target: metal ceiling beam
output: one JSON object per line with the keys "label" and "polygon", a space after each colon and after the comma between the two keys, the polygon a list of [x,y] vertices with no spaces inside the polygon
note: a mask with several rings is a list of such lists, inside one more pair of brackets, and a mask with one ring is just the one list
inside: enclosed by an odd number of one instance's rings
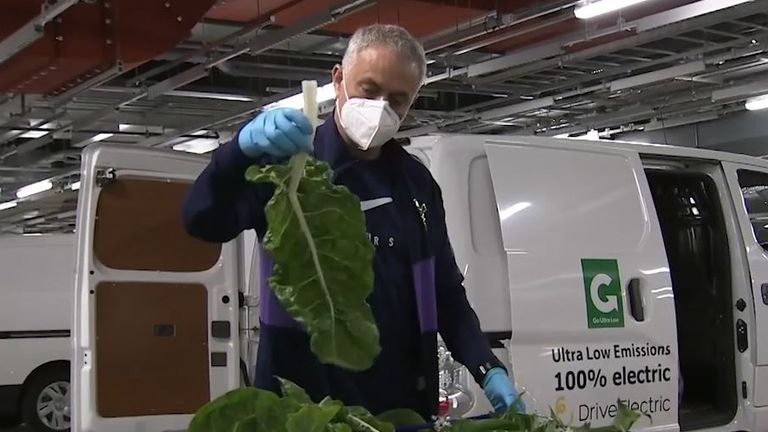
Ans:
{"label": "metal ceiling beam", "polygon": [[58,0],[53,3],[47,0],[42,3],[40,14],[0,42],[0,65],[39,39],[44,35],[44,29],[45,25],[72,6],[76,4],[80,0]]}
{"label": "metal ceiling beam", "polygon": [[[272,14],[271,16],[250,22],[240,29],[214,42],[205,44],[193,51],[182,55],[169,62],[157,67],[131,78],[131,84],[135,86],[140,86],[147,79],[151,77],[170,70],[194,59],[198,57],[206,58],[214,51],[238,40],[245,39],[249,40],[254,37],[258,36],[261,31],[268,25],[274,23],[275,18]],[[231,50],[225,50],[226,53]]]}
{"label": "metal ceiling beam", "polygon": [[[700,99],[691,101],[689,97],[679,97],[668,101],[663,110],[651,105],[637,105],[622,109],[615,112],[585,116],[575,120],[579,124],[574,126],[547,130],[539,135],[550,136],[566,133],[574,133],[585,132],[591,129],[597,129],[651,119],[657,115],[664,115],[665,110],[675,108],[675,112],[693,111],[711,106],[711,103],[705,95]],[[528,130],[528,132],[534,132],[534,130]]]}
{"label": "metal ceiling beam", "polygon": [[[765,11],[765,4],[761,0],[736,6],[717,13],[700,14],[702,10],[711,10],[707,9],[686,8],[681,12],[678,8],[632,22],[620,27],[624,31],[629,27],[637,28],[640,33],[611,42],[565,55],[560,41],[553,41],[539,45],[539,56],[532,48],[473,65],[477,75],[487,74],[506,69],[507,71],[491,76],[482,78],[481,82],[491,82],[504,80],[513,75],[520,73],[515,67],[531,63],[527,68],[532,71],[555,67],[559,64],[583,60],[628,48],[649,43],[677,34],[716,24],[723,21],[729,21]],[[687,6],[706,4],[710,6],[711,0],[702,0]],[[569,36],[584,40],[584,31]],[[532,62],[545,59],[546,61],[534,63]],[[566,37],[558,40],[570,39]]]}
{"label": "metal ceiling beam", "polygon": [[705,70],[706,66],[703,60],[696,61],[660,70],[650,72],[616,80],[610,83],[610,91],[616,91],[645,85],[689,75],[697,72],[701,72]]}
{"label": "metal ceiling beam", "polygon": [[262,34],[250,41],[243,42],[235,46],[230,52],[217,55],[209,61],[195,66],[175,76],[153,85],[147,89],[147,98],[151,100],[169,91],[207,76],[210,69],[231,59],[247,52],[254,55],[272,48],[289,39],[312,31],[334,22],[344,15],[362,10],[374,5],[376,0],[350,0],[339,6],[328,9],[304,19],[297,24]]}
{"label": "metal ceiling beam", "polygon": [[716,102],[725,100],[742,99],[752,96],[768,93],[768,79],[762,79],[723,89],[713,91],[711,99]]}
{"label": "metal ceiling beam", "polygon": [[542,98],[523,102],[498,108],[485,111],[481,113],[477,118],[480,120],[491,120],[527,112],[534,111],[552,106],[556,102],[552,96]]}
{"label": "metal ceiling beam", "polygon": [[[726,9],[734,7],[743,7],[744,0],[702,0],[697,2],[685,5],[646,17],[638,19],[635,23],[635,27],[638,32],[643,32],[665,26],[672,23],[690,19],[714,13]],[[759,5],[763,0],[752,1],[748,0],[747,3],[753,3],[749,8],[756,8],[765,12],[765,5]],[[735,18],[740,18],[747,15],[742,15]]]}
{"label": "metal ceiling beam", "polygon": [[300,88],[288,92],[275,95],[261,99],[247,108],[224,114],[209,121],[182,126],[178,129],[172,132],[149,138],[138,143],[139,146],[156,147],[161,146],[178,137],[189,134],[202,129],[214,129],[223,124],[229,124],[251,115],[262,109],[262,107],[270,103],[275,102],[301,92]]}
{"label": "metal ceiling beam", "polygon": [[471,51],[536,30],[548,25],[553,25],[567,18],[572,18],[572,13],[564,14],[555,18],[513,33],[501,34],[496,38],[489,38],[464,47],[458,51],[445,50],[457,44],[487,35],[498,33],[502,33],[505,29],[524,24],[530,21],[563,11],[571,8],[579,2],[573,1],[565,4],[561,1],[552,1],[547,3],[537,5],[522,12],[499,15],[492,13],[485,16],[480,19],[472,21],[465,26],[457,26],[457,30],[449,30],[421,39],[426,53],[431,53],[442,50],[448,51],[440,55],[452,54],[457,55]]}
{"label": "metal ceiling beam", "polygon": [[330,73],[328,69],[272,64],[264,64],[240,62],[233,64],[233,62],[226,62],[216,66],[216,68],[228,75],[238,77],[254,77],[301,81],[311,79],[320,80],[329,78]]}
{"label": "metal ceiling beam", "polygon": [[[25,143],[14,149],[7,150],[0,155],[0,161],[12,155],[30,152],[53,141],[54,134],[71,130],[75,130],[84,128],[115,113],[123,107],[146,97],[152,99],[207,75],[209,68],[249,51],[253,54],[270,48],[285,40],[308,32],[339,19],[348,14],[362,10],[375,4],[376,0],[348,0],[334,7],[307,18],[295,26],[286,27],[260,36],[255,40],[243,42],[235,47],[233,51],[220,54],[206,64],[201,64],[148,88],[140,89],[133,89],[135,95],[120,102],[116,106],[107,107],[75,120],[69,126],[52,132],[47,135]],[[200,75],[203,70],[205,74]]]}
{"label": "metal ceiling beam", "polygon": [[700,114],[668,119],[653,119],[643,127],[646,132],[677,127],[707,121],[715,120],[719,118],[719,112],[709,112]]}
{"label": "metal ceiling beam", "polygon": [[[755,54],[764,50],[760,47],[768,45],[768,32],[754,36],[759,44],[737,49],[737,45],[742,45],[744,41],[731,41],[718,44],[714,44],[675,54],[669,57],[661,58],[641,66],[646,67],[669,64],[684,59],[694,58],[704,55],[708,52],[715,52],[728,49],[727,53],[710,56],[706,56],[704,60],[707,65],[715,65],[722,61],[726,61]],[[556,85],[541,89],[540,92],[545,93],[562,89],[581,85],[599,79],[606,79],[617,74],[630,72],[632,68],[622,67],[615,67],[617,68],[606,69],[598,76],[589,76],[576,78]]]}
{"label": "metal ceiling beam", "polygon": [[124,65],[122,61],[118,60],[115,65],[72,88],[56,96],[45,99],[49,106],[55,109],[61,107],[72,100],[85,91],[105,83],[110,80],[116,78],[124,72]]}

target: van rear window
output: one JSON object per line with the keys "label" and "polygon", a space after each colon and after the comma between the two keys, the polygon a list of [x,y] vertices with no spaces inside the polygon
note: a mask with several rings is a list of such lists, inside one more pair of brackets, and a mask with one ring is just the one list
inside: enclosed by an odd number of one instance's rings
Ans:
{"label": "van rear window", "polygon": [[738,178],[746,209],[749,215],[750,221],[756,240],[764,249],[768,250],[768,174],[747,170],[738,170]]}
{"label": "van rear window", "polygon": [[94,251],[97,259],[105,266],[118,270],[181,272],[199,272],[209,270],[219,261],[221,245],[197,240],[186,233],[182,220],[182,206],[189,184],[155,179],[119,178],[103,187],[99,194],[94,231]]}

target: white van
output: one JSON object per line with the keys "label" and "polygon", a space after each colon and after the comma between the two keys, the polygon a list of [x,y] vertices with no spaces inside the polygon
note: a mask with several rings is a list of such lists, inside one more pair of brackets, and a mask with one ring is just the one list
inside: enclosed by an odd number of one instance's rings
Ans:
{"label": "white van", "polygon": [[66,431],[70,426],[69,381],[71,349],[70,334],[73,298],[72,293],[75,277],[75,236],[71,234],[35,236],[8,235],[0,237],[0,421],[8,426],[24,421],[32,432]]}
{"label": "white van", "polygon": [[[71,332],[74,299],[76,238],[74,234],[47,234],[43,235],[8,235],[0,237],[0,273],[2,280],[0,287],[0,429],[24,423],[29,432],[61,432],[70,430],[70,360],[72,351]],[[256,234],[248,233],[243,237],[245,257],[243,262],[250,263]],[[251,266],[245,266],[246,281]],[[245,342],[243,349],[254,346]]]}
{"label": "white van", "polygon": [[[550,406],[566,423],[610,424],[619,399],[651,415],[637,426],[644,430],[765,431],[768,425],[768,255],[761,245],[768,245],[768,163],[758,159],[722,153],[659,146],[541,138],[467,135],[417,139],[411,149],[426,161],[443,189],[448,227],[469,298],[500,355],[511,365],[517,383],[525,389],[529,408],[548,414]],[[186,190],[208,161],[192,155],[129,147],[99,145],[85,150],[78,220],[78,273],[75,330],[73,431],[183,431],[198,406],[239,385],[238,291],[244,279],[241,239],[222,245],[205,244],[184,235],[179,210]],[[488,409],[481,392],[475,385],[446,378],[445,384],[472,403],[461,414],[480,413]]]}

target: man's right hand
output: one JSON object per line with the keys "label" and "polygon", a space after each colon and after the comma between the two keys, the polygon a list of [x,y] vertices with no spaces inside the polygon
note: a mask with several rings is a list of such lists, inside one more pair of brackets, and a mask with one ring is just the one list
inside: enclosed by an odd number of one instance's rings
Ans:
{"label": "man's right hand", "polygon": [[307,117],[299,110],[288,108],[279,108],[262,112],[241,129],[238,136],[238,144],[243,153],[252,158],[268,155],[280,158],[286,158],[303,151],[308,153],[312,153],[312,144],[309,139],[314,129]]}

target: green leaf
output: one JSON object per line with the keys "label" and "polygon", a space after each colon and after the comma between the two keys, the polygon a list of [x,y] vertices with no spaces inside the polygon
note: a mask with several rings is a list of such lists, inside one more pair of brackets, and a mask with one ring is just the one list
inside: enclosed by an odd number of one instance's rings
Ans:
{"label": "green leaf", "polygon": [[394,432],[395,428],[393,424],[382,421],[373,416],[368,410],[363,407],[357,406],[349,406],[342,409],[337,417],[338,421],[348,424],[354,432]]}
{"label": "green leaf", "polygon": [[346,424],[342,423],[336,423],[329,425],[330,432],[354,432],[350,426]]}
{"label": "green leaf", "polygon": [[638,421],[642,414],[638,412],[630,410],[628,406],[622,401],[618,399],[617,403],[618,407],[618,412],[614,420],[613,425],[618,431],[625,432],[629,431],[632,426]]}
{"label": "green leaf", "polygon": [[286,427],[287,432],[323,432],[339,411],[340,407],[331,405],[322,406],[318,405],[305,405],[299,411],[288,416]]}
{"label": "green leaf", "polygon": [[321,362],[359,371],[369,369],[380,352],[379,335],[370,307],[366,301],[373,289],[373,247],[367,237],[364,218],[358,198],[344,187],[331,183],[331,171],[328,165],[300,153],[292,158],[288,165],[254,166],[247,170],[246,177],[250,182],[269,182],[275,184],[276,190],[265,208],[268,230],[264,239],[264,246],[275,262],[270,284],[280,302],[289,314],[302,324],[310,336],[310,347]]}
{"label": "green leaf", "polygon": [[355,432],[394,432],[395,429],[394,425],[380,421],[372,415],[365,416],[349,415],[347,418],[347,424],[350,425]]}
{"label": "green leaf", "polygon": [[264,417],[279,404],[280,398],[273,393],[249,387],[231,391],[223,395],[201,408],[191,420],[188,432],[233,432],[238,422],[251,416]]}
{"label": "green leaf", "polygon": [[236,432],[287,432],[287,424],[291,415],[297,412],[301,409],[301,405],[289,399],[279,399],[276,403],[270,404],[269,409],[247,417],[238,422],[234,430]]}
{"label": "green leaf", "polygon": [[284,398],[290,399],[298,403],[302,404],[306,404],[313,403],[311,399],[303,388],[291,381],[283,378],[278,377],[281,386],[281,390]]}
{"label": "green leaf", "polygon": [[234,432],[255,432],[266,431],[263,423],[258,416],[250,416],[238,422],[235,427]]}
{"label": "green leaf", "polygon": [[396,427],[411,425],[417,425],[426,423],[425,419],[421,415],[414,411],[409,409],[396,409],[387,411],[376,416],[377,419],[383,422],[391,423]]}

